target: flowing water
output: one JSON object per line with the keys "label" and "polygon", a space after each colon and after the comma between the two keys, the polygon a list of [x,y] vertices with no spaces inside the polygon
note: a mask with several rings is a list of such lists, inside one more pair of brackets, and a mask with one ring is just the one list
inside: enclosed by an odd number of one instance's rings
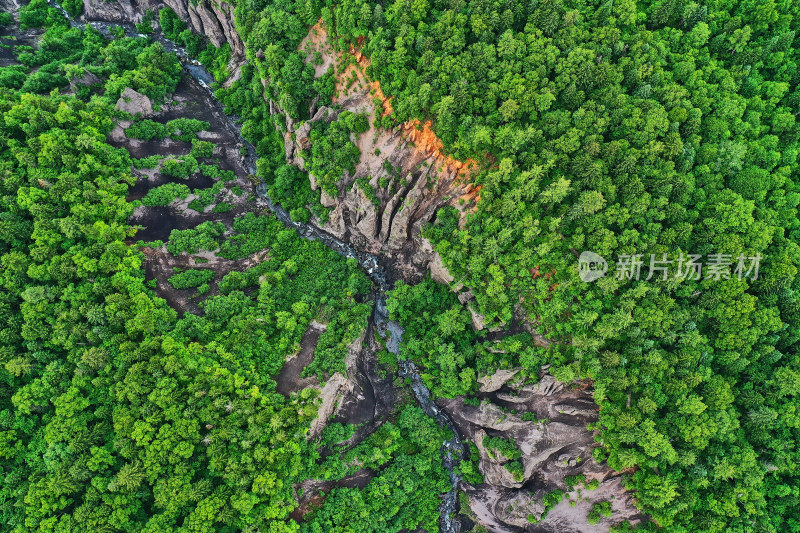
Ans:
{"label": "flowing water", "polygon": [[[373,320],[389,351],[398,356],[404,330],[397,322],[389,319],[386,303],[386,292],[389,288],[385,269],[380,263],[376,255],[356,250],[347,243],[336,238],[313,225],[293,221],[286,210],[270,200],[264,183],[256,186],[256,192],[278,219],[288,227],[294,228],[303,238],[319,241],[344,257],[355,258],[375,284]],[[455,519],[457,500],[457,485],[460,479],[455,470],[464,455],[464,446],[454,424],[447,414],[437,407],[431,397],[430,391],[424,383],[414,362],[409,360],[399,360],[399,376],[411,380],[411,388],[418,402],[425,413],[452,432],[452,437],[442,443],[443,464],[449,475],[452,489],[444,495],[440,508],[440,532],[455,533],[459,531],[459,523]],[[201,64],[190,58],[184,49],[160,34],[148,36],[163,45],[166,50],[175,54],[179,59],[186,72],[208,91],[215,104],[221,107],[211,88],[214,78]],[[83,23],[76,21],[52,0],[50,5],[57,9],[69,20],[72,27],[83,27],[90,25],[107,36],[113,36],[112,28],[121,27],[128,36],[148,37],[138,33],[134,26],[125,24],[115,24],[99,21]],[[223,114],[247,150],[244,162],[249,172],[255,176],[257,158],[254,147],[242,137],[236,117]]]}

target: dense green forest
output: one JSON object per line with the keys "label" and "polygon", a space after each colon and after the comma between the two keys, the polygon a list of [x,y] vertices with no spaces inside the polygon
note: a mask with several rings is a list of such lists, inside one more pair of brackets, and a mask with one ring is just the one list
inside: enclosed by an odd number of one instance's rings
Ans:
{"label": "dense green forest", "polygon": [[[328,430],[325,441],[307,440],[309,424],[316,414],[316,389],[308,388],[288,396],[276,392],[275,377],[313,319],[329,324],[314,370],[322,376],[343,369],[346,346],[363,331],[371,307],[363,302],[372,285],[354,260],[346,260],[319,243],[304,240],[269,214],[246,213],[228,226],[216,221],[173,232],[163,249],[176,256],[207,250],[233,261],[267,250],[267,258],[243,271],[229,272],[201,302],[202,314],[180,314],[155,293],[143,269],[144,251],[164,244],[136,242],[137,229],[127,222],[136,204],[126,201],[134,166],[154,168],[164,162],[133,160],[125,149],[112,147],[106,140],[117,119],[128,118],[114,107],[121,90],[130,86],[161,104],[175,89],[183,72],[175,56],[144,38],[107,39],[93,29],[71,29],[57,11],[36,0],[20,13],[23,26],[47,26],[38,48],[17,47],[18,64],[0,68],[0,333],[0,528],[5,531],[205,531],[299,531],[299,525],[288,516],[298,503],[294,484],[305,479],[342,479],[356,459],[373,473],[365,489],[335,489],[329,504],[302,527],[309,531],[327,531],[352,522],[340,510],[362,517],[380,507],[383,522],[369,521],[376,532],[435,527],[440,493],[449,487],[438,453],[443,431],[416,407],[399,405],[397,416],[338,461],[337,436]],[[215,277],[203,269],[177,270],[168,283],[203,297]],[[145,196],[144,204],[165,205],[187,192],[177,182]],[[196,132],[208,126],[188,118],[163,124],[165,136],[177,130],[193,139]],[[88,73],[102,81],[70,90],[69,82]],[[207,164],[203,171],[224,182],[228,172]],[[214,151],[194,140],[192,150],[200,158]]]}
{"label": "dense green forest", "polygon": [[[800,322],[797,279],[798,252],[797,111],[800,99],[796,33],[800,15],[796,2],[717,2],[703,5],[665,1],[592,4],[543,2],[531,13],[473,2],[469,17],[450,10],[416,14],[387,8],[387,25],[366,42],[374,76],[397,91],[394,108],[400,119],[432,113],[438,133],[459,157],[489,152],[499,161],[477,180],[483,187],[477,213],[459,230],[454,212],[443,212],[429,234],[456,278],[475,289],[482,313],[506,323],[520,296],[536,328],[557,342],[537,360],[561,364],[560,380],[588,376],[595,380],[604,457],[617,470],[638,466],[631,484],[645,510],[661,525],[708,531],[798,529],[798,386]],[[590,286],[578,280],[574,250],[593,250],[612,262],[621,254],[728,254],[735,268],[737,255],[764,257],[758,280],[716,279],[619,280],[611,275]],[[538,361],[520,358],[519,363],[534,370]],[[469,27],[464,44],[454,42]],[[552,276],[534,276],[533,267]]]}
{"label": "dense green forest", "polygon": [[[451,156],[479,161],[480,201],[474,214],[444,207],[425,231],[454,278],[472,290],[488,326],[511,326],[516,306],[551,345],[538,347],[527,334],[506,336],[499,350],[472,328],[469,314],[448,289],[429,280],[415,286],[399,283],[389,297],[389,312],[407,328],[401,354],[423,365],[423,379],[437,396],[474,394],[478,376],[519,365],[532,381],[543,363],[562,381],[591,378],[600,412],[595,457],[619,471],[632,469],[627,483],[653,521],[642,528],[700,532],[800,531],[800,352],[798,140],[800,136],[800,4],[787,0],[642,1],[540,0],[398,0],[394,2],[236,0],[236,22],[249,56],[238,80],[216,94],[243,122],[243,134],[257,146],[259,175],[297,221],[326,214],[304,176],[284,163],[282,114],[271,115],[262,94],[295,119],[307,119],[310,105],[330,103],[333,72],[317,78],[297,45],[321,17],[341,52],[355,44],[372,62],[367,72],[393,100],[387,128],[412,119],[429,120]],[[370,285],[355,266],[287,231],[270,217],[239,218],[229,237],[209,225],[170,237],[171,253],[212,248],[236,257],[269,247],[270,260],[224,286],[230,289],[204,300],[204,316],[179,316],[148,289],[126,220],[133,207],[124,200],[134,160],[105,143],[119,93],[129,86],[157,100],[174,91],[181,70],[175,59],[144,39],[106,40],[95,32],[69,29],[56,11],[37,0],[20,15],[23,25],[50,27],[37,50],[18,48],[19,65],[0,69],[0,162],[2,170],[2,394],[0,398],[0,516],[14,531],[104,528],[147,530],[393,530],[435,527],[435,496],[448,488],[430,436],[440,430],[412,407],[346,455],[324,455],[345,439],[330,430],[321,452],[301,438],[313,414],[313,397],[276,395],[272,378],[313,317],[340,317],[342,344],[353,333],[343,326],[367,319],[355,296],[367,294]],[[336,192],[336,181],[358,158],[349,134],[363,131],[362,118],[344,116],[315,130],[308,160],[327,192]],[[338,488],[302,527],[286,519],[294,504],[291,481],[312,477],[340,479],[355,461],[382,470],[365,489]],[[729,263],[729,275],[635,278],[614,275],[618,257],[638,255],[662,258],[701,256]],[[157,18],[166,34],[183,43],[222,80],[230,50],[210,48],[165,9]],[[593,250],[610,262],[610,275],[588,284],[579,278],[578,253]],[[59,96],[79,69],[99,75],[104,84]],[[128,135],[158,139],[172,134],[168,126],[140,122]],[[762,258],[758,278],[737,279],[738,256]],[[172,283],[198,288],[209,281],[202,273],[177,273]],[[153,193],[142,202],[162,205],[186,192],[178,187]],[[340,355],[331,350],[314,372],[341,370]],[[375,457],[376,450],[399,450],[389,457]]]}
{"label": "dense green forest", "polygon": [[[268,78],[267,93],[291,115],[303,119],[318,80],[296,49],[308,26],[321,17],[341,50],[365,37],[361,49],[372,61],[367,73],[379,82],[395,110],[385,123],[430,119],[451,155],[483,161],[481,200],[462,228],[456,209],[443,209],[427,232],[456,280],[471,288],[489,325],[509,324],[518,302],[535,328],[554,342],[546,349],[520,344],[497,365],[524,367],[533,374],[541,363],[556,364],[559,380],[592,377],[601,409],[598,457],[616,469],[638,468],[630,481],[640,504],[660,525],[678,531],[800,531],[798,395],[800,391],[798,270],[798,140],[800,8],[796,2],[719,0],[705,3],[673,0],[604,2],[571,0],[499,1],[473,0],[320,3],[243,0],[236,3],[237,22],[254,64],[234,89],[221,91],[222,98],[246,119],[247,130],[265,155],[281,150],[265,109],[247,89]],[[427,346],[407,349],[429,371],[429,380],[440,394],[460,394],[475,385],[470,373],[486,362],[477,344],[458,334],[466,319],[442,297],[402,294],[418,300],[420,306],[406,312],[411,333]],[[577,253],[594,250],[612,264],[624,254],[672,258],[721,254],[731,276],[629,280],[610,275],[591,285],[578,278]],[[758,279],[740,280],[733,274],[738,256],[762,258]],[[439,314],[421,325],[424,307],[439,300]],[[470,346],[444,356],[460,342]]]}

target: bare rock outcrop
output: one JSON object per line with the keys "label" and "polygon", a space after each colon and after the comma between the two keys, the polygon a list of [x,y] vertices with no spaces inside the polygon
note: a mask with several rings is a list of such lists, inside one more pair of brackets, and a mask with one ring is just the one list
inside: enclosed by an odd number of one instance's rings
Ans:
{"label": "bare rock outcrop", "polygon": [[326,231],[332,235],[340,239],[344,238],[347,231],[347,228],[344,217],[344,208],[343,204],[338,203],[329,214],[329,219],[325,227]]}
{"label": "bare rock outcrop", "polygon": [[[531,492],[490,487],[480,491],[467,490],[467,497],[471,512],[480,523],[489,531],[495,533],[515,533],[519,531],[573,533],[607,533],[610,526],[627,520],[634,524],[641,522],[642,518],[627,496],[619,497],[626,492],[620,477],[603,477],[599,475],[592,475],[590,479],[597,479],[600,483],[598,488],[591,491],[585,489],[566,491],[564,499],[547,511],[545,518],[541,519],[545,509],[541,499],[545,493],[539,490]],[[602,518],[595,524],[590,524],[586,518],[595,504],[606,500],[611,503],[612,514],[610,518]]]}
{"label": "bare rock outcrop", "polygon": [[378,221],[379,214],[378,209],[368,197],[362,188],[356,185],[352,187],[350,191],[343,195],[341,201],[347,209],[350,215],[350,226],[367,239],[374,239],[377,233]]}
{"label": "bare rock outcrop", "polygon": [[83,72],[83,74],[74,78],[70,80],[70,86],[71,90],[75,91],[79,86],[89,86],[104,82],[99,76],[98,76],[87,70]]}
{"label": "bare rock outcrop", "polygon": [[474,309],[474,304],[469,304],[467,307],[470,313],[473,327],[476,331],[479,331],[485,329],[485,317]]}
{"label": "bare rock outcrop", "polygon": [[480,386],[480,392],[493,392],[499,389],[519,373],[520,369],[500,369],[490,376],[485,376],[478,379]]}
{"label": "bare rock outcrop", "polygon": [[588,420],[596,417],[597,407],[590,394],[570,395],[563,383],[559,382],[550,374],[545,374],[538,383],[524,386],[516,390],[515,394],[497,393],[497,399],[518,409],[535,411],[542,414],[542,418],[554,419],[563,416],[579,417]]}
{"label": "bare rock outcrop", "polygon": [[233,12],[233,5],[220,0],[116,0],[112,2],[105,0],[84,0],[84,11],[81,18],[86,21],[100,21],[135,24],[141,22],[148,9],[157,12],[164,7],[170,7],[194,32],[206,36],[215,46],[219,47],[226,43],[230,45],[232,51],[231,70],[234,76],[245,59],[245,49],[243,41],[236,31]]}
{"label": "bare rock outcrop", "polygon": [[[566,385],[557,381],[544,370],[538,383],[514,388],[520,395],[501,393],[498,384],[521,379],[514,370],[503,370],[483,380],[493,391],[482,392],[483,402],[477,406],[467,404],[461,399],[441,399],[436,402],[453,420],[461,435],[475,444],[479,455],[479,467],[485,481],[477,485],[461,482],[471,508],[466,512],[492,532],[515,531],[604,532],[613,524],[627,520],[635,524],[643,519],[623,485],[619,474],[593,460],[594,434],[586,429],[587,424],[597,420],[596,406],[592,403],[592,391],[584,384]],[[506,458],[499,452],[484,445],[486,435],[512,440],[521,455],[522,474],[513,475],[518,468],[510,469]],[[612,516],[594,525],[588,524],[587,516],[593,505],[602,501],[612,501]],[[565,483],[565,477],[583,474],[587,482],[596,478],[600,487],[595,490],[571,488]],[[564,490],[567,498],[549,509],[544,508],[543,497],[556,489]],[[533,414],[522,420],[522,413]]]}
{"label": "bare rock outcrop", "polygon": [[[400,271],[418,279],[429,268],[436,280],[452,279],[430,243],[420,235],[422,227],[433,218],[437,209],[457,196],[461,186],[455,184],[456,172],[447,168],[440,174],[434,167],[435,159],[417,149],[402,138],[399,131],[389,131],[372,128],[360,136],[353,136],[361,151],[361,159],[352,175],[346,174],[339,184],[340,193],[335,197],[327,191],[321,191],[319,202],[330,210],[327,221],[313,220],[322,229],[339,238],[346,238],[358,248],[375,253],[383,253],[392,258]],[[342,109],[323,106],[317,107],[310,119],[296,124],[275,102],[269,101],[270,112],[285,117],[284,152],[285,160],[303,170],[307,168],[300,154],[311,147],[310,135],[315,123],[335,121]],[[339,104],[345,109],[356,112],[365,108],[369,111],[372,105],[366,92]],[[315,176],[309,171],[308,177],[311,190],[319,190],[319,185]],[[365,177],[369,178],[367,191],[355,181]]]}
{"label": "bare rock outcrop", "polygon": [[362,349],[366,333],[366,329],[347,346],[347,354],[345,362],[347,375],[336,372],[325,382],[320,391],[321,404],[319,406],[316,418],[312,421],[308,437],[310,439],[318,437],[322,430],[327,425],[329,418],[341,409],[350,396],[355,396],[355,400],[364,399],[355,377],[359,373],[358,362],[358,356]]}
{"label": "bare rock outcrop", "polygon": [[[322,206],[328,208],[337,206],[337,201],[329,195],[323,190],[321,193],[320,202]],[[314,175],[309,174],[310,179]]]}
{"label": "bare rock outcrop", "polygon": [[[421,235],[422,228],[431,221],[440,207],[450,204],[466,210],[474,204],[462,200],[470,187],[463,164],[442,155],[440,143],[427,125],[418,132],[407,124],[393,129],[382,129],[376,119],[375,101],[382,99],[385,113],[388,100],[383,98],[377,83],[368,81],[364,74],[365,57],[355,50],[356,64],[348,64],[341,78],[357,77],[357,83],[339,83],[331,106],[311,102],[308,120],[298,121],[289,115],[274,101],[267,99],[270,113],[281,117],[285,161],[306,172],[307,166],[301,155],[312,147],[311,132],[316,123],[329,123],[337,119],[342,111],[367,114],[370,129],[359,135],[351,134],[351,141],[359,148],[360,156],[354,172],[345,172],[338,184],[338,194],[334,196],[330,190],[320,193],[320,203],[330,210],[325,221],[315,218],[312,222],[336,237],[345,239],[358,249],[385,255],[396,267],[394,274],[415,282],[425,275],[427,270],[439,281],[452,279],[442,261]],[[298,48],[307,53],[307,60],[312,64],[316,51],[321,54],[324,68],[315,68],[315,76],[322,76],[331,66],[335,69],[343,59],[329,44],[324,26],[316,24]],[[315,176],[309,171],[308,178],[312,190],[318,190],[319,185]],[[368,180],[370,190],[363,189],[361,177]]]}
{"label": "bare rock outcrop", "polygon": [[433,280],[443,284],[448,285],[455,280],[443,263],[441,256],[437,253],[433,253],[432,258],[429,264],[429,269]]}
{"label": "bare rock outcrop", "polygon": [[329,417],[334,413],[342,398],[343,393],[352,390],[352,385],[345,376],[337,372],[328,379],[320,391],[321,402],[318,409],[316,418],[312,421],[308,436],[309,440],[318,437],[322,430],[327,424]]}
{"label": "bare rock outcrop", "polygon": [[147,117],[153,115],[153,110],[152,103],[148,97],[130,88],[125,88],[115,105],[117,110],[129,113],[134,116],[139,115],[143,117]]}
{"label": "bare rock outcrop", "polygon": [[19,8],[24,4],[19,0],[0,0],[0,11],[10,13],[16,16]]}

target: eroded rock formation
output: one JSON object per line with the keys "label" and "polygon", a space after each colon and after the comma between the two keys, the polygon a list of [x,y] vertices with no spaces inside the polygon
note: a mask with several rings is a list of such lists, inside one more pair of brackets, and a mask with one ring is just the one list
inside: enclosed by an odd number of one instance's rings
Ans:
{"label": "eroded rock formation", "polygon": [[[391,102],[384,97],[377,82],[367,80],[362,70],[367,61],[358,51],[351,50],[357,61],[349,66],[339,78],[355,77],[358,81],[347,86],[338,85],[333,107],[312,105],[310,120],[297,123],[274,102],[269,100],[270,113],[283,115],[285,119],[284,150],[286,161],[306,171],[301,152],[311,147],[310,135],[314,122],[332,122],[343,111],[368,114],[370,125],[368,131],[352,138],[362,154],[354,173],[344,175],[339,184],[340,194],[335,198],[325,192],[321,193],[321,204],[331,209],[327,222],[313,221],[321,228],[365,251],[381,253],[391,261],[397,274],[412,281],[417,280],[429,269],[435,280],[445,283],[455,281],[429,243],[421,235],[422,227],[432,220],[438,208],[450,204],[466,210],[475,203],[458,201],[474,189],[467,178],[470,164],[457,161],[442,154],[441,144],[430,129],[430,125],[407,123],[390,131],[376,125],[375,101],[383,101],[384,113]],[[315,75],[320,76],[343,59],[328,45],[326,29],[319,24],[313,27],[299,47],[307,52],[309,61],[316,51],[322,55],[322,65],[315,66]],[[355,182],[360,178],[369,178],[370,195]],[[309,172],[309,181],[312,189],[317,190],[316,178]]]}
{"label": "eroded rock formation", "polygon": [[102,0],[84,0],[84,9],[81,19],[87,21],[99,21],[134,24],[140,23],[149,9],[156,13],[163,7],[169,7],[198,34],[204,35],[218,48],[227,42],[232,49],[231,71],[235,75],[245,58],[245,45],[236,30],[233,13],[233,5],[219,0],[116,0],[112,1]]}
{"label": "eroded rock formation", "polygon": [[[607,532],[609,524],[628,519],[635,523],[641,518],[621,483],[621,477],[591,458],[595,441],[585,425],[596,420],[596,406],[587,387],[567,388],[545,373],[537,384],[523,385],[515,370],[504,370],[482,379],[479,397],[485,400],[477,407],[465,404],[463,398],[438,401],[458,426],[459,434],[477,444],[484,484],[461,483],[470,509],[464,510],[490,531]],[[312,118],[299,124],[286,115],[285,156],[288,163],[306,169],[300,153],[311,146],[310,132],[315,121],[333,121],[343,109],[370,116],[370,130],[354,139],[362,154],[354,174],[343,176],[337,197],[321,192],[321,204],[332,209],[328,222],[315,221],[321,228],[361,249],[381,253],[393,263],[395,273],[413,281],[429,270],[434,280],[451,285],[472,314],[474,329],[484,329],[483,317],[470,305],[473,296],[450,274],[421,231],[441,206],[452,204],[466,213],[474,207],[478,191],[468,183],[468,164],[446,157],[428,124],[407,124],[393,130],[379,129],[374,123],[376,98],[389,111],[392,103],[357,68],[365,59],[356,54],[357,63],[344,72],[347,77],[353,68],[361,78],[350,90],[340,90],[333,107],[312,105]],[[316,437],[330,418],[360,424],[359,432],[368,433],[393,411],[399,392],[376,372],[375,354],[378,348],[371,328],[348,349],[347,374],[334,374],[320,387],[322,400],[310,437]],[[205,34],[216,46],[228,41],[234,53],[234,63],[244,59],[244,45],[234,29],[231,5],[205,0],[193,4],[187,0],[86,0],[84,19],[137,23],[146,10],[168,5],[197,32]],[[482,442],[486,435],[513,439],[521,451],[522,477],[514,476],[502,459],[489,452]],[[542,497],[555,489],[568,490],[564,478],[578,474],[599,482],[597,490],[570,491],[567,498],[546,512]],[[323,51],[323,64],[315,67],[319,76],[337,62],[320,27],[316,27],[312,51]],[[585,519],[593,504],[610,500],[613,512],[612,518],[590,526]],[[377,202],[354,182],[367,176]],[[521,419],[524,412],[534,413],[541,423]],[[269,101],[271,114],[285,114],[276,103]],[[309,173],[310,187],[317,189],[315,177]]]}
{"label": "eroded rock formation", "polygon": [[[485,482],[476,486],[463,481],[462,488],[467,495],[470,508],[468,513],[492,532],[530,531],[578,533],[607,531],[610,525],[625,520],[635,524],[642,518],[622,484],[620,475],[593,459],[594,434],[586,429],[586,425],[597,420],[597,413],[588,384],[568,387],[544,371],[538,383],[526,385],[517,383],[515,370],[504,370],[482,380],[482,402],[479,406],[467,405],[462,398],[437,400],[438,404],[451,416],[461,434],[476,443],[480,459],[479,466]],[[484,444],[486,435],[512,440],[521,452],[522,476],[515,477],[506,465],[508,461],[500,454],[490,452]],[[603,501],[610,501],[613,515],[593,525],[588,523],[587,516],[594,505]],[[564,500],[546,511],[543,497],[556,489],[566,492]],[[585,482],[571,489],[565,481],[568,476],[585,475]],[[522,420],[521,413],[533,413],[537,420]],[[590,491],[585,485],[596,479],[599,487]]]}
{"label": "eroded rock formation", "polygon": [[134,116],[139,115],[142,117],[147,117],[152,115],[153,111],[152,103],[148,97],[130,88],[126,88],[122,93],[116,104],[116,109],[122,111],[129,113]]}
{"label": "eroded rock formation", "polygon": [[[454,281],[431,246],[420,236],[421,228],[433,218],[438,209],[462,195],[471,186],[458,179],[460,168],[453,165],[442,167],[436,156],[418,148],[404,136],[402,129],[388,131],[373,127],[356,140],[361,150],[361,158],[354,174],[346,176],[340,183],[340,194],[335,198],[323,191],[321,195],[321,204],[332,209],[327,222],[315,221],[320,227],[338,238],[347,240],[357,247],[375,253],[381,252],[402,269],[404,274],[414,278],[428,268],[439,282]],[[310,134],[313,123],[320,121],[333,122],[341,111],[366,112],[374,116],[369,90],[342,101],[340,110],[321,106],[312,118],[300,124],[295,124],[287,117],[287,132],[283,139],[286,160],[304,170],[306,166],[300,154],[310,146]],[[355,181],[364,177],[369,178],[369,185],[377,201],[373,201]],[[312,189],[318,189],[315,177],[309,172],[309,179]],[[270,102],[272,113],[283,113],[276,103]]]}

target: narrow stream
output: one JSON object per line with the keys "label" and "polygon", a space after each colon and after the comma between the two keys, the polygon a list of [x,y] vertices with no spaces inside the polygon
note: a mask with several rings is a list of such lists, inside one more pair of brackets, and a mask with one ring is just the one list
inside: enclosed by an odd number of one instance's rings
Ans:
{"label": "narrow stream", "polygon": [[[311,240],[317,240],[346,258],[355,258],[375,284],[373,321],[380,335],[384,338],[388,350],[398,356],[404,331],[398,322],[389,319],[386,303],[386,293],[389,288],[385,269],[380,263],[376,255],[356,250],[347,243],[336,238],[313,225],[292,221],[287,211],[267,197],[265,183],[256,186],[256,193],[283,224],[296,230],[301,237]],[[461,530],[459,523],[455,518],[457,502],[457,486],[460,479],[455,470],[465,453],[464,445],[453,422],[448,415],[436,406],[427,387],[422,381],[416,364],[410,360],[399,360],[399,376],[410,379],[412,389],[423,411],[441,426],[450,429],[452,437],[442,443],[443,466],[448,472],[452,488],[444,496],[440,505],[440,532],[457,533]],[[133,25],[91,21],[84,23],[76,21],[53,0],[48,0],[50,5],[60,11],[69,20],[71,27],[83,27],[90,25],[108,37],[113,37],[111,27],[122,27],[129,36],[148,37],[162,44],[166,50],[176,55],[187,73],[206,89],[217,106],[222,107],[210,86],[215,78],[198,62],[190,58],[185,50],[159,33],[148,36],[139,33]],[[249,173],[255,175],[257,158],[254,147],[241,136],[241,127],[232,116],[222,113],[248,151],[244,161]]]}

